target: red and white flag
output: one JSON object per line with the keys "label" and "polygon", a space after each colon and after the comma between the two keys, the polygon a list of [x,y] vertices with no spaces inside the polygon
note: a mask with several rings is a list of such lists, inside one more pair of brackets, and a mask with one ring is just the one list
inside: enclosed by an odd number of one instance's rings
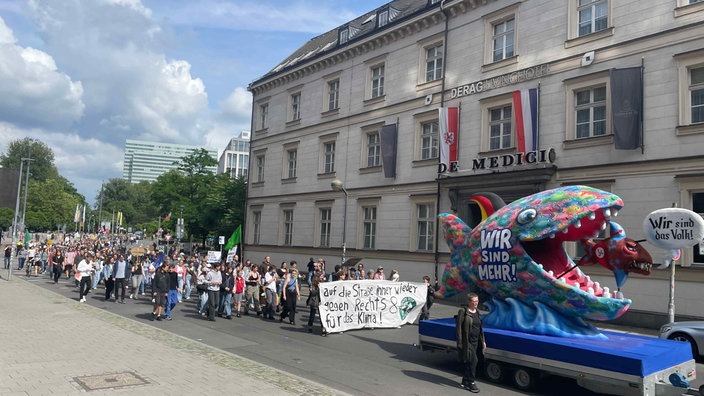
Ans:
{"label": "red and white flag", "polygon": [[164,218],[164,219],[162,220],[167,221],[169,220],[171,216],[171,212],[169,212]]}
{"label": "red and white flag", "polygon": [[513,92],[513,99],[514,113],[516,120],[516,143],[517,151],[523,153],[538,150],[538,117],[539,101],[537,88],[533,88]]}
{"label": "red and white flag", "polygon": [[440,151],[440,163],[444,164],[449,168],[451,163],[458,161],[458,145],[459,111],[459,107],[443,107],[439,109],[439,129]]}

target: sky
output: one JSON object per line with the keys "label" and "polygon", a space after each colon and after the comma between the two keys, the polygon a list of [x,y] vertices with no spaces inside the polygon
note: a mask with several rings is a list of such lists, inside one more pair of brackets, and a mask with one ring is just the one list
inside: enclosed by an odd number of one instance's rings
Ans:
{"label": "sky", "polygon": [[28,137],[42,141],[53,150],[59,173],[70,181],[90,204],[94,203],[102,182],[121,177],[125,139],[131,139],[197,145],[222,151],[232,137],[250,129],[252,98],[246,86],[267,72],[309,40],[384,4],[389,0],[27,0],[0,0],[0,153],[6,152],[9,141]]}

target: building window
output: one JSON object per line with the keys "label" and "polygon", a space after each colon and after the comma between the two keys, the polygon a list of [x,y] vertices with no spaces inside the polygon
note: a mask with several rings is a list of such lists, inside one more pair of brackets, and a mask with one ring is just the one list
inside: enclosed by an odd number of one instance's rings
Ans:
{"label": "building window", "polygon": [[333,140],[332,142],[325,142],[322,147],[323,153],[323,160],[322,169],[323,173],[333,173],[335,170],[335,150],[336,144]]}
{"label": "building window", "polygon": [[426,48],[425,55],[425,82],[429,82],[441,79],[442,78],[443,60],[443,45],[439,44],[434,46],[430,48]]}
{"label": "building window", "polygon": [[286,151],[287,159],[287,178],[291,179],[296,178],[297,166],[297,149],[291,149]]}
{"label": "building window", "polygon": [[252,213],[253,235],[253,243],[254,245],[258,245],[260,244],[260,240],[261,218],[261,211],[254,211]]}
{"label": "building window", "polygon": [[704,123],[704,67],[699,67],[697,68],[693,68],[689,70],[690,80],[689,85],[691,109],[691,123]]}
{"label": "building window", "polygon": [[381,153],[380,136],[378,131],[376,132],[372,132],[367,134],[367,167],[375,167],[381,165]]}
{"label": "building window", "polygon": [[421,123],[420,146],[420,159],[423,160],[431,159],[439,157],[439,122],[436,120],[433,121]]}
{"label": "building window", "polygon": [[291,109],[290,119],[291,121],[300,120],[301,116],[301,94],[300,92],[292,94],[290,98],[290,111]]}
{"label": "building window", "polygon": [[417,250],[422,251],[433,251],[434,247],[434,233],[435,209],[434,204],[430,203],[416,204],[417,212],[416,210],[417,228]]}
{"label": "building window", "polygon": [[339,31],[339,45],[344,44],[348,41],[349,37],[349,30],[348,28],[344,28]]}
{"label": "building window", "polygon": [[330,247],[331,221],[331,208],[319,208],[320,224],[320,229],[319,238],[320,236],[319,245],[321,247]]}
{"label": "building window", "polygon": [[382,27],[388,24],[389,20],[389,11],[387,8],[386,10],[380,11],[378,14],[378,19],[377,17],[378,23],[378,27]]}
{"label": "building window", "polygon": [[575,138],[579,139],[606,135],[607,128],[606,107],[606,86],[602,86],[575,91]]}
{"label": "building window", "polygon": [[493,60],[494,62],[509,58],[514,56],[514,44],[515,32],[514,28],[515,24],[515,19],[512,18],[493,24]]}
{"label": "building window", "polygon": [[603,30],[608,27],[608,0],[579,0],[577,12],[578,12],[579,27],[578,30],[579,36],[583,36]]}
{"label": "building window", "polygon": [[489,150],[499,150],[512,147],[512,105],[506,105],[489,109]]}
{"label": "building window", "polygon": [[[686,52],[674,55],[677,65],[678,81],[678,125],[676,129],[677,136],[696,134],[700,134],[704,133],[704,50]],[[701,4],[704,6],[704,0]]]}
{"label": "building window", "polygon": [[283,246],[292,246],[293,240],[292,242],[294,225],[293,210],[291,209],[284,209],[283,212],[283,233],[284,231],[283,240]]}
{"label": "building window", "polygon": [[255,156],[256,168],[257,171],[256,176],[256,182],[260,183],[264,182],[265,159],[265,154],[260,154]]}
{"label": "building window", "polygon": [[268,112],[269,108],[268,103],[264,103],[259,106],[259,129],[264,129],[268,128]]}
{"label": "building window", "polygon": [[338,79],[328,82],[327,86],[328,90],[328,110],[334,110],[339,109],[339,91],[340,83],[339,79]]}
{"label": "building window", "polygon": [[377,208],[374,206],[367,206],[363,208],[363,249],[375,249],[376,222],[377,218]]}
{"label": "building window", "polygon": [[384,73],[385,65],[381,64],[371,68],[371,98],[375,98],[380,97],[384,95]]}

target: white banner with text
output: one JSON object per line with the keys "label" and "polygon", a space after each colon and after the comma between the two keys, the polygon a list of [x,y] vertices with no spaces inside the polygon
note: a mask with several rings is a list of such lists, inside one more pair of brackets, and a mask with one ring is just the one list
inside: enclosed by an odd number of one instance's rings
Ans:
{"label": "white banner with text", "polygon": [[384,281],[378,280],[360,280],[356,281],[340,281],[320,283],[320,303],[319,307],[322,325],[328,333],[332,333],[365,328],[392,328],[416,321],[427,298],[427,284],[421,283]]}

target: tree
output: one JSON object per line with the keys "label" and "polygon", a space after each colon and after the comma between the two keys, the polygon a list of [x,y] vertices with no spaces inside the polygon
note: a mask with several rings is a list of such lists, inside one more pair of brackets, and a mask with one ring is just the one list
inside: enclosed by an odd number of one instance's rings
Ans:
{"label": "tree", "polygon": [[58,178],[53,178],[42,182],[30,180],[27,201],[27,211],[25,221],[27,227],[33,230],[49,230],[54,229],[59,225],[68,224],[73,223],[75,212],[77,205],[82,207],[85,203],[80,198],[65,191],[63,181]]}
{"label": "tree", "polygon": [[13,220],[14,210],[9,208],[4,207],[0,207],[0,228],[7,230],[8,229],[12,226],[13,222]]}
{"label": "tree", "polygon": [[20,169],[20,162],[22,158],[31,158],[30,169],[30,179],[38,181],[43,181],[52,178],[58,178],[58,172],[54,164],[54,153],[46,144],[40,141],[29,138],[23,139],[14,140],[9,143],[7,152],[0,155],[0,165],[7,168],[16,169]]}
{"label": "tree", "polygon": [[201,148],[199,149],[193,150],[192,154],[182,157],[181,161],[177,163],[179,165],[178,169],[183,172],[186,177],[191,177],[197,175],[204,175],[208,174],[212,175],[212,172],[206,168],[218,165],[218,161],[211,157],[207,150]]}

